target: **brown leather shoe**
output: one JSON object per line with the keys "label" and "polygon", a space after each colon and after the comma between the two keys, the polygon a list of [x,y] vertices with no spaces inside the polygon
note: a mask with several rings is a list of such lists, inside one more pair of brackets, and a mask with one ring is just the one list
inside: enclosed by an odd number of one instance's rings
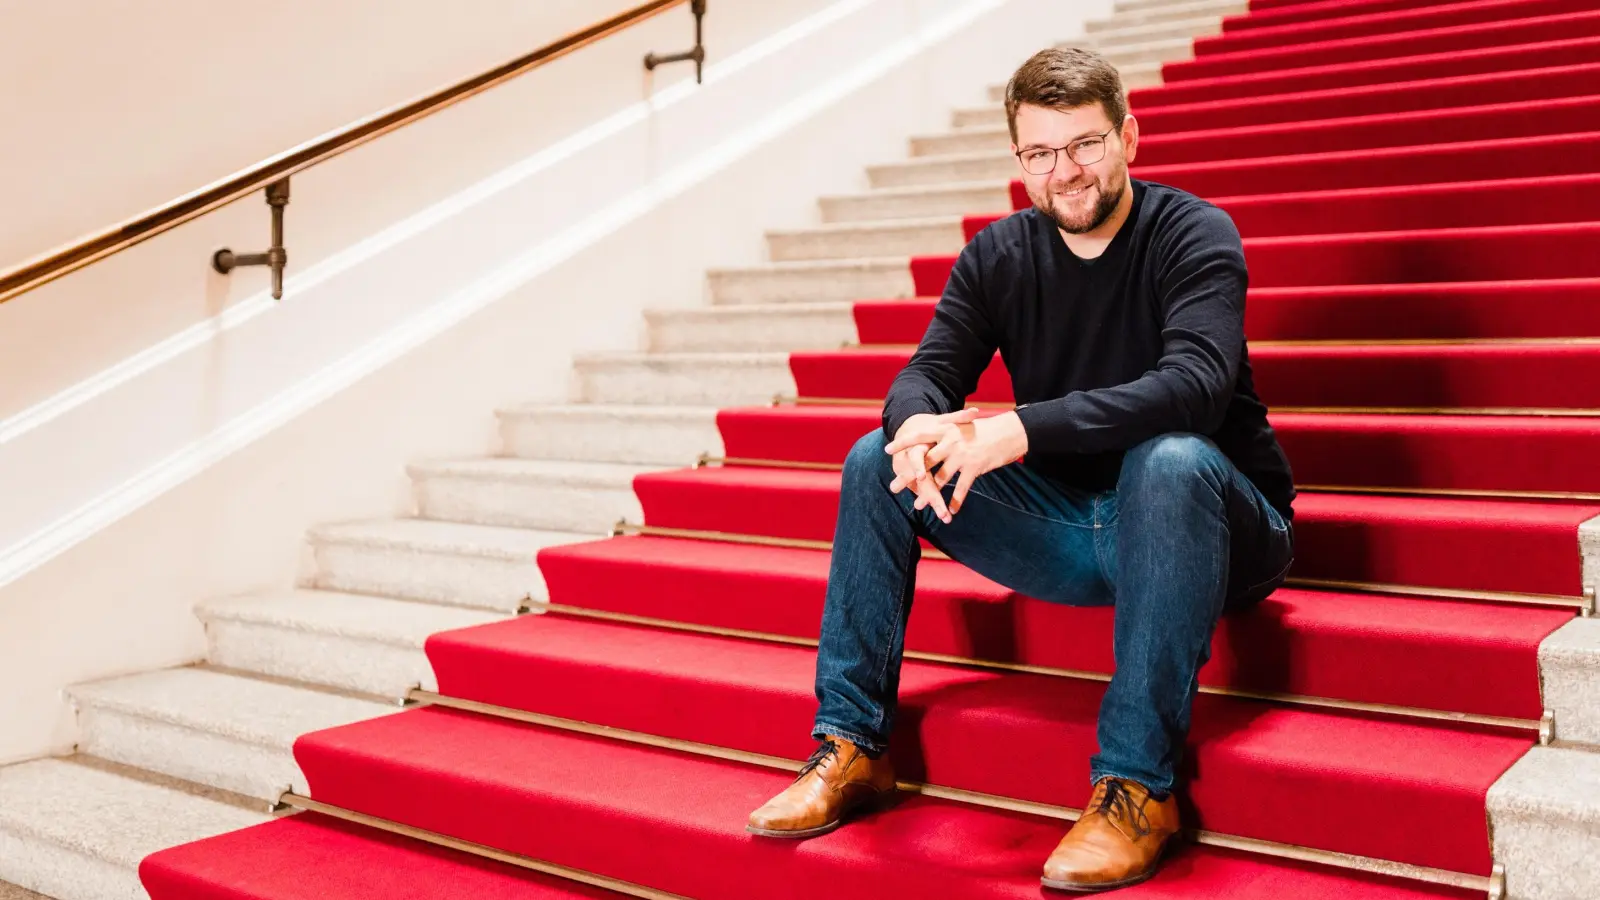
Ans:
{"label": "brown leather shoe", "polygon": [[1062,839],[1045,864],[1042,883],[1045,887],[1069,891],[1088,892],[1106,890],[1139,883],[1154,875],[1170,837],[1179,830],[1179,816],[1175,797],[1170,794],[1164,802],[1153,801],[1143,784],[1109,776],[1098,782],[1085,812]]}
{"label": "brown leather shoe", "polygon": [[747,831],[761,836],[788,838],[804,838],[824,834],[838,827],[846,814],[867,805],[885,802],[895,795],[895,778],[888,758],[871,759],[854,744],[842,738],[827,735],[789,787],[750,815]]}

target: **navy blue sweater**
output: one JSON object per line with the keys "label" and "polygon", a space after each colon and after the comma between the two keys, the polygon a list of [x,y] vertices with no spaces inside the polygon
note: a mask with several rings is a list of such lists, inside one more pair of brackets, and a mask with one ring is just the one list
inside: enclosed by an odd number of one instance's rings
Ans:
{"label": "navy blue sweater", "polygon": [[1209,436],[1287,519],[1295,495],[1290,468],[1254,389],[1243,328],[1247,273],[1240,236],[1229,215],[1208,202],[1172,187],[1134,179],[1131,214],[1099,258],[1080,260],[1066,245],[1053,221],[1030,208],[985,227],[962,251],[918,349],[888,390],[882,426],[891,439],[907,418],[918,413],[945,413],[959,409],[998,349],[1011,375],[1020,417],[1029,437],[1028,466],[1071,486],[1098,491],[1115,488],[1124,451],[1163,433],[1184,432]]}

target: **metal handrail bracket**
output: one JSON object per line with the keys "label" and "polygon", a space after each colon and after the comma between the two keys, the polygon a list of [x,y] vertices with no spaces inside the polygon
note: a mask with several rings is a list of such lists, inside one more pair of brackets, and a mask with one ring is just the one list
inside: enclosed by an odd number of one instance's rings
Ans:
{"label": "metal handrail bracket", "polygon": [[696,69],[696,84],[702,83],[705,54],[703,43],[703,20],[707,6],[707,0],[691,0],[691,10],[695,18],[695,43],[692,49],[675,54],[659,55],[653,52],[646,55],[644,63],[646,69],[652,71],[660,65],[676,62],[694,61]]}

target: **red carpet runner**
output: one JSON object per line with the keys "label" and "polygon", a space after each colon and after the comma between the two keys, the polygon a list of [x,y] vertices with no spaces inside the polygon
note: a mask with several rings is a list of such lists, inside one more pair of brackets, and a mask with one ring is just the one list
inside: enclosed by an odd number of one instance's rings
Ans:
{"label": "red carpet runner", "polygon": [[[1481,877],[1492,871],[1485,791],[1532,744],[1540,707],[1537,644],[1569,618],[1582,587],[1575,529],[1600,506],[1600,252],[1600,13],[1590,0],[1258,0],[1219,35],[1196,40],[1194,60],[1165,65],[1166,85],[1131,93],[1146,134],[1135,175],[1202,193],[1230,212],[1245,237],[1251,276],[1247,326],[1257,378],[1301,484],[1296,584],[1219,628],[1196,714],[1188,771],[1188,822],[1211,832]],[[808,754],[813,650],[827,573],[827,552],[792,542],[831,539],[841,458],[878,421],[874,405],[923,332],[954,258],[911,260],[918,299],[862,300],[855,309],[862,348],[792,354],[801,404],[723,411],[718,419],[730,464],[643,475],[635,483],[649,526],[718,534],[625,537],[545,550],[538,559],[560,612],[434,636],[427,649],[446,697],[795,761]],[[783,770],[435,706],[305,736],[294,750],[317,801],[480,845],[703,900],[821,896],[1037,898],[1040,865],[1066,826],[1059,818],[919,795],[828,836],[797,844],[749,838],[744,815],[788,781]],[[1099,694],[1110,668],[1110,610],[1060,608],[1019,596],[946,560],[925,561],[910,630],[896,755],[902,779],[1056,808],[1083,804]],[[614,895],[309,813],[153,855],[141,872],[154,898],[593,897]],[[1184,847],[1154,880],[1118,897],[1340,900],[1474,896],[1470,890],[1199,845]],[[1005,367],[997,359],[972,399],[1002,405],[1011,398]],[[1437,712],[1516,720],[1471,725]],[[794,539],[786,547],[739,543],[739,537]],[[968,236],[996,217],[968,217]],[[1541,595],[1534,604],[1484,594]]]}

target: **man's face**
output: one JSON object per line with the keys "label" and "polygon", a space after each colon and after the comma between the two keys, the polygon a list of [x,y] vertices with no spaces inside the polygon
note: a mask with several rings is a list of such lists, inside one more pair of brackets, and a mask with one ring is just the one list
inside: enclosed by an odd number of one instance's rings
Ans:
{"label": "man's face", "polygon": [[1116,209],[1129,185],[1128,167],[1137,139],[1137,126],[1131,114],[1125,119],[1121,136],[1114,130],[1098,138],[1113,127],[1101,105],[1097,103],[1064,111],[1026,104],[1019,106],[1016,116],[1017,142],[1011,146],[1013,154],[1022,153],[1024,160],[1031,151],[1077,145],[1079,157],[1092,158],[1097,151],[1093,144],[1083,145],[1076,142],[1103,139],[1103,157],[1085,166],[1073,161],[1066,150],[1057,151],[1054,169],[1044,174],[1032,174],[1024,164],[1021,173],[1026,192],[1038,210],[1053,219],[1064,232],[1081,235],[1097,229]]}

